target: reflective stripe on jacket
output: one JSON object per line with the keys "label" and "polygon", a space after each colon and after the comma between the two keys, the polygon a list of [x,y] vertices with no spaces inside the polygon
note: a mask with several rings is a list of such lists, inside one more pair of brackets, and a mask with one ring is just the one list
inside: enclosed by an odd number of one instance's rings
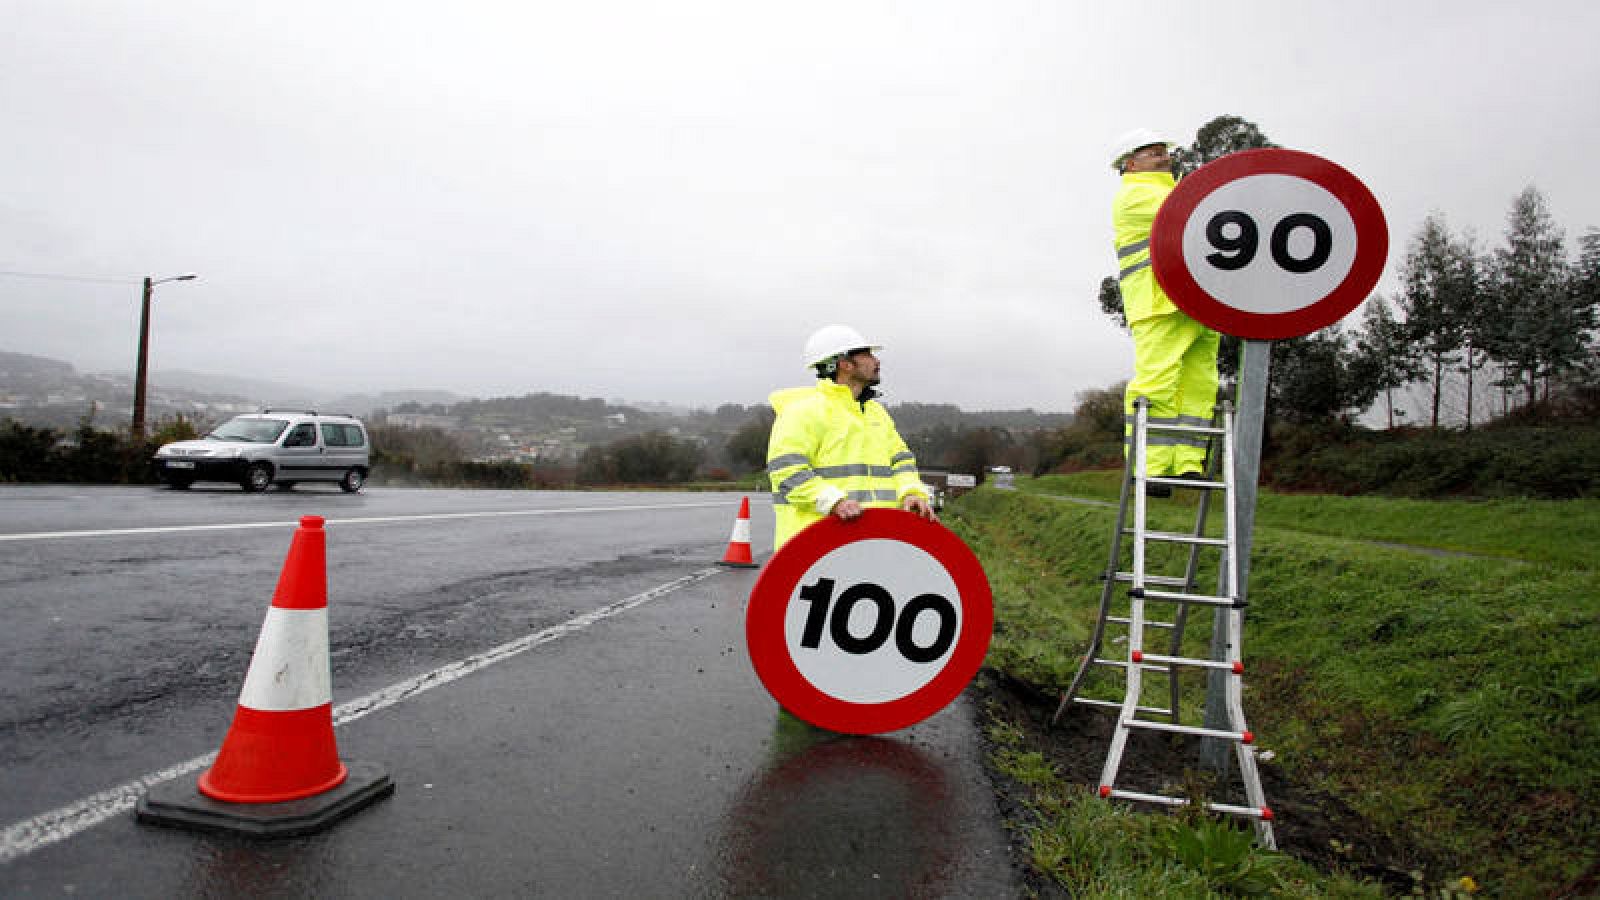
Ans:
{"label": "reflective stripe on jacket", "polygon": [[1115,245],[1118,257],[1119,281],[1125,316],[1130,323],[1177,310],[1155,279],[1151,264],[1149,241],[1154,219],[1162,204],[1175,187],[1175,177],[1166,172],[1123,173],[1121,186],[1114,199],[1112,213]]}
{"label": "reflective stripe on jacket", "polygon": [[820,380],[816,386],[779,390],[769,397],[776,414],[769,442],[767,463],[775,510],[775,550],[803,528],[826,515],[839,500],[848,497],[867,507],[896,507],[910,494],[928,496],[916,468],[915,458],[896,429],[887,411],[876,400],[858,404],[847,386]]}

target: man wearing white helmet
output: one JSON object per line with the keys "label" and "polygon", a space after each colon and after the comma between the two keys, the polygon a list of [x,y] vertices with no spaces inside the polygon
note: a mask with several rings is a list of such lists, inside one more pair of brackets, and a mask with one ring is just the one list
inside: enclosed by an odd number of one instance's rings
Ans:
{"label": "man wearing white helmet", "polygon": [[[1175,187],[1169,141],[1149,129],[1139,129],[1122,136],[1113,150],[1113,167],[1121,174],[1122,184],[1114,199],[1112,214],[1123,309],[1135,342],[1135,369],[1125,395],[1126,431],[1130,443],[1136,397],[1143,396],[1149,400],[1148,419],[1153,423],[1209,425],[1218,388],[1216,359],[1221,336],[1177,309],[1156,280],[1151,265],[1149,240],[1156,213]],[[1154,434],[1148,438],[1146,475],[1196,477],[1205,469],[1204,437]],[[1154,496],[1170,495],[1170,487],[1153,485],[1147,489]]]}
{"label": "man wearing white helmet", "polygon": [[774,544],[776,549],[804,527],[830,514],[848,522],[872,507],[903,508],[931,521],[935,518],[913,456],[884,407],[873,399],[881,368],[875,352],[881,350],[847,325],[828,325],[813,333],[805,345],[805,364],[814,369],[819,380],[815,386],[778,390],[769,399],[777,415],[769,439],[768,472],[772,486],[776,522]]}

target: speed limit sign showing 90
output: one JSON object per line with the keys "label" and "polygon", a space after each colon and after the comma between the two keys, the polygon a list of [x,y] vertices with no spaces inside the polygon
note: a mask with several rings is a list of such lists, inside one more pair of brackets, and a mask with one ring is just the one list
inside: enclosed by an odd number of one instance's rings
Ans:
{"label": "speed limit sign showing 90", "polygon": [[979,562],[969,549],[946,528],[899,510],[871,509],[851,523],[828,517],[801,531],[768,561],[750,596],[745,632],[752,663],[764,686],[785,709],[814,725],[836,731],[866,734],[898,730],[929,717],[957,697],[977,672],[988,649],[993,623],[992,594]]}
{"label": "speed limit sign showing 90", "polygon": [[1199,321],[1219,331],[1253,339],[1277,339],[1305,335],[1334,323],[1361,303],[1376,284],[1387,258],[1388,236],[1382,211],[1371,192],[1348,171],[1318,156],[1290,150],[1266,149],[1236,153],[1206,165],[1180,182],[1162,206],[1151,232],[1151,259],[1156,278],[1175,305]]}

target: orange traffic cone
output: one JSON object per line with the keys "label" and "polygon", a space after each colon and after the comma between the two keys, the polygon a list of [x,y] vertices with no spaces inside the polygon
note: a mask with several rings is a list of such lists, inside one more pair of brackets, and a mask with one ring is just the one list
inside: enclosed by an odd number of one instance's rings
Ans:
{"label": "orange traffic cone", "polygon": [[724,557],[718,564],[733,567],[758,567],[752,557],[750,533],[750,518],[748,497],[742,498],[740,509],[732,530],[728,547]]}
{"label": "orange traffic cone", "polygon": [[231,726],[215,761],[191,790],[171,796],[152,790],[138,805],[139,820],[213,830],[236,830],[270,835],[306,834],[320,829],[393,791],[389,776],[369,764],[345,765],[339,758],[333,731],[328,633],[324,522],[320,516],[302,517],[255,648]]}

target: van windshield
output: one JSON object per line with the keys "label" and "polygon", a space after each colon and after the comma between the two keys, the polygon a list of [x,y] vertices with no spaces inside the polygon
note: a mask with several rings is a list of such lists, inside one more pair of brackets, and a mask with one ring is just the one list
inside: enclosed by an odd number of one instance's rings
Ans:
{"label": "van windshield", "polygon": [[206,435],[206,439],[230,441],[274,443],[289,424],[288,420],[265,418],[235,418],[225,423]]}

